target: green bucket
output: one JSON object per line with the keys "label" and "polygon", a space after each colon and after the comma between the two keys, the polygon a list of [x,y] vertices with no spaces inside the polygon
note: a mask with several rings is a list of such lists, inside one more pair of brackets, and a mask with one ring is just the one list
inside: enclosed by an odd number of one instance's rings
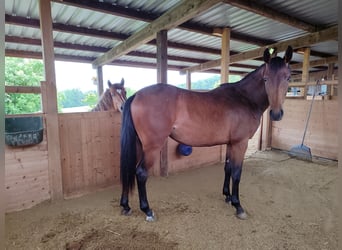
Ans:
{"label": "green bucket", "polygon": [[20,146],[28,146],[38,144],[43,140],[43,117],[14,117],[12,118],[5,118],[5,141],[6,145],[11,146],[19,147]]}

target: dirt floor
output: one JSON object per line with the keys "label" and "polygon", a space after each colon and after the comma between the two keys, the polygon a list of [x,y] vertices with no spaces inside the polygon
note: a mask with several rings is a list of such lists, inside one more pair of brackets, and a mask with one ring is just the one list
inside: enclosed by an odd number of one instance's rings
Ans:
{"label": "dirt floor", "polygon": [[338,249],[337,242],[337,162],[325,161],[317,161],[310,163],[289,158],[286,154],[272,151],[255,153],[245,160],[240,187],[241,201],[249,216],[247,220],[240,220],[235,217],[233,207],[225,203],[222,193],[223,175],[223,165],[221,164],[192,170],[165,178],[151,177],[148,183],[149,201],[157,216],[157,222],[144,222],[145,217],[138,207],[138,196],[136,191],[131,199],[131,205],[134,210],[130,217],[120,215],[119,199],[120,193],[120,186],[74,199],[55,203],[47,202],[25,211],[11,213],[6,215],[6,249],[157,249],[295,249]]}

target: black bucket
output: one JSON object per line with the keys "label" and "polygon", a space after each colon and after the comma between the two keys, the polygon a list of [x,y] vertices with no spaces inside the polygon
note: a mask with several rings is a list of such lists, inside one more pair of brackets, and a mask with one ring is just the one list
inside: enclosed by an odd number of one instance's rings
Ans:
{"label": "black bucket", "polygon": [[12,118],[5,118],[5,143],[10,146],[26,146],[38,144],[43,140],[43,117],[14,117]]}

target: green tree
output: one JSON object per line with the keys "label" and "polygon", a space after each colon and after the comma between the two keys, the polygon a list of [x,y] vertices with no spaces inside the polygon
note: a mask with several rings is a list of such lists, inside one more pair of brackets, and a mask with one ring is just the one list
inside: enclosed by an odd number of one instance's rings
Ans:
{"label": "green tree", "polygon": [[98,96],[96,92],[94,91],[87,91],[89,92],[85,93],[83,100],[82,98],[82,103],[86,104],[87,105],[91,108],[94,108],[96,105],[98,101]]}
{"label": "green tree", "polygon": [[[43,64],[41,60],[27,59],[9,57],[5,57],[5,81],[6,85],[15,86],[40,86],[40,81],[44,80],[44,69]],[[38,94],[27,94],[7,93],[5,96],[5,114],[21,114],[37,112],[41,110],[41,96]]]}
{"label": "green tree", "polygon": [[84,104],[82,100],[85,98],[85,94],[79,89],[68,89],[60,92],[63,96],[64,94],[64,98],[60,100],[62,107],[67,108],[73,107],[77,107],[84,106]]}

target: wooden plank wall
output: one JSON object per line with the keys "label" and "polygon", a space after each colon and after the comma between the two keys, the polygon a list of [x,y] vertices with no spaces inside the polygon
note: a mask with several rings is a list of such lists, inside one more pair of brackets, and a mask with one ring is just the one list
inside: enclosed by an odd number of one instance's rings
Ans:
{"label": "wooden plank wall", "polygon": [[81,113],[59,114],[61,152],[62,169],[63,189],[64,197],[73,197],[107,187],[119,182],[120,133],[121,119],[121,114],[113,112],[89,112],[85,113]]}
{"label": "wooden plank wall", "polygon": [[[326,158],[337,160],[338,154],[338,101],[333,99],[334,100],[315,100],[313,106],[310,120],[304,143],[304,145],[310,147],[313,155]],[[272,147],[277,149],[288,150],[292,147],[301,143],[308,111],[310,106],[310,100],[306,100],[286,99],[284,105],[284,110],[285,114],[281,122],[272,122]]]}
{"label": "wooden plank wall", "polygon": [[33,146],[19,147],[15,147],[5,146],[5,181],[6,207],[6,212],[16,211],[29,208],[51,198],[50,193],[48,169],[48,158],[47,143],[46,130],[44,130],[44,137],[41,143]]}

